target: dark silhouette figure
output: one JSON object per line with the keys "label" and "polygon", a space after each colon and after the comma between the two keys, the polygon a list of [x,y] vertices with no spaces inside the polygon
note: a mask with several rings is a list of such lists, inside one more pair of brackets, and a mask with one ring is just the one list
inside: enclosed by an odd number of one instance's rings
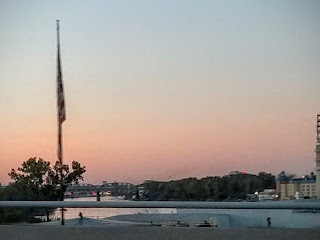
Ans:
{"label": "dark silhouette figure", "polygon": [[269,216],[267,219],[268,228],[271,228],[271,218]]}
{"label": "dark silhouette figure", "polygon": [[81,211],[79,214],[80,219],[79,220],[79,224],[82,225],[83,221],[83,216]]}
{"label": "dark silhouette figure", "polygon": [[46,209],[46,221],[49,222],[50,220],[49,215],[49,211],[50,210]]}
{"label": "dark silhouette figure", "polygon": [[101,200],[100,191],[97,191],[97,201],[100,201]]}

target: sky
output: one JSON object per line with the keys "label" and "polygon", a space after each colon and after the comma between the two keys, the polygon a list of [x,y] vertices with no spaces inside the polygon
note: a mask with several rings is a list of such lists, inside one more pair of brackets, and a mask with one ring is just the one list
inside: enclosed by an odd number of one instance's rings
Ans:
{"label": "sky", "polygon": [[120,181],[140,183],[146,179],[162,180],[223,175],[235,170],[256,174],[262,171],[278,174],[283,170],[298,176],[311,173],[315,168],[316,116],[320,109],[320,46],[320,2],[311,0],[227,1],[184,0],[142,1],[120,0],[20,1],[0,0],[0,183],[5,184],[10,181],[7,173],[31,157],[40,157],[54,164],[57,159],[56,66],[56,19],[60,19],[61,53],[66,106],[66,120],[63,124],[64,162],[70,164],[74,159],[87,167],[84,182],[97,184],[103,181]]}

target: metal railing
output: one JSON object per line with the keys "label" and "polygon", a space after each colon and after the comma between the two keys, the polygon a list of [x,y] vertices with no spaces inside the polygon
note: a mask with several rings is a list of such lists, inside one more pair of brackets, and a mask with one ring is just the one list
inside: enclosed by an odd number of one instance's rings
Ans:
{"label": "metal railing", "polygon": [[107,201],[103,202],[81,201],[76,201],[72,202],[66,201],[0,201],[0,208],[22,208],[26,207],[39,208],[165,208],[188,209],[303,209],[320,210],[320,201],[309,201],[311,202],[303,201],[299,202],[291,201],[259,202],[205,202],[177,201]]}

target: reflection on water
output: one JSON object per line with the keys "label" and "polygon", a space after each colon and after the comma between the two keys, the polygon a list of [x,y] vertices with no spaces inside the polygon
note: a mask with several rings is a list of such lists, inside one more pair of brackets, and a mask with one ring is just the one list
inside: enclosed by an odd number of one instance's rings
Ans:
{"label": "reflection on water", "polygon": [[[141,213],[145,214],[168,213],[177,213],[176,209],[156,208],[67,208],[65,212],[65,219],[79,218],[79,213],[82,212],[84,218],[104,218],[113,216],[117,215],[128,214],[136,214]],[[65,201],[96,201],[96,197],[86,197],[84,198],[65,199]],[[123,200],[116,197],[110,196],[101,197],[101,201],[126,201],[128,200]],[[60,217],[61,213],[60,209],[54,212],[55,217]]]}

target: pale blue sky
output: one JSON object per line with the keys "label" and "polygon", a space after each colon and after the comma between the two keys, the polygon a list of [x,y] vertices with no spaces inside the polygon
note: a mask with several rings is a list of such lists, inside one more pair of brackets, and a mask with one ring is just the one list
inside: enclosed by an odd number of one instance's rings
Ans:
{"label": "pale blue sky", "polygon": [[[115,169],[118,163],[132,173],[131,181],[140,181],[146,178],[158,178],[198,176],[224,174],[231,170],[268,171],[275,173],[285,170],[301,174],[314,170],[313,151],[315,139],[315,114],[320,111],[319,101],[320,51],[320,1],[73,1],[8,1],[0,0],[0,105],[1,117],[0,144],[5,147],[0,151],[0,181],[7,181],[6,173],[30,156],[36,156],[55,159],[56,102],[55,89],[56,40],[55,19],[61,19],[62,62],[66,95],[67,119],[65,123],[65,155],[71,159],[75,158],[88,166],[87,181],[97,182],[104,180],[104,174],[110,176],[110,180],[127,180],[125,174]],[[107,172],[100,170],[106,163],[114,167]],[[144,173],[137,171],[142,164]],[[35,136],[29,144],[29,135]],[[146,148],[149,154],[143,155]],[[23,144],[22,149],[15,149]]]}

